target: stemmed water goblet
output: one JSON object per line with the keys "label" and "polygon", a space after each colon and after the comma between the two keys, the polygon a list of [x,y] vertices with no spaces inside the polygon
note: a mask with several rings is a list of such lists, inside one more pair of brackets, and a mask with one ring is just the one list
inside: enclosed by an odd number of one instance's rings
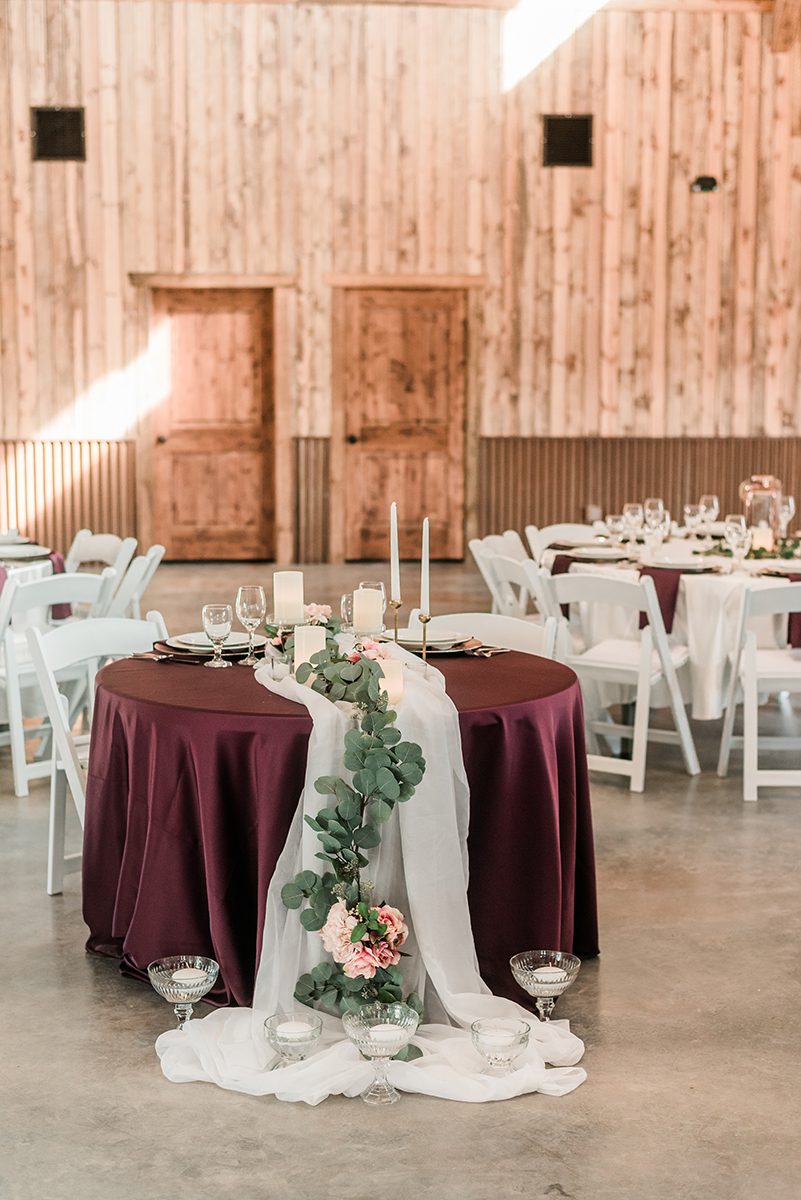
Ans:
{"label": "stemmed water goblet", "polygon": [[625,522],[622,514],[607,514],[604,522],[607,530],[612,539],[614,549],[620,549],[622,545],[622,538],[625,528]]}
{"label": "stemmed water goblet", "polygon": [[204,630],[214,649],[214,658],[203,666],[214,668],[230,667],[232,663],[222,660],[222,648],[225,642],[230,635],[233,619],[233,612],[230,604],[205,604],[202,609],[202,621]]}
{"label": "stemmed water goblet", "polygon": [[358,1011],[344,1013],[342,1020],[347,1035],[361,1053],[372,1060],[374,1069],[374,1081],[360,1094],[363,1100],[370,1105],[384,1105],[396,1102],[400,1097],[387,1078],[389,1061],[410,1042],[417,1028],[419,1017],[415,1010],[402,1003],[385,1004],[376,1002],[361,1007]]}
{"label": "stemmed water goblet", "polygon": [[712,525],[718,518],[720,511],[719,498],[713,494],[705,494],[700,497],[699,504],[701,511],[701,522],[705,535],[705,543],[707,548],[712,547]]}
{"label": "stemmed water goblet", "polygon": [[779,536],[782,541],[786,539],[788,535],[789,524],[795,515],[796,511],[796,504],[793,495],[783,495],[779,511]]}
{"label": "stemmed water goblet", "polygon": [[741,514],[729,514],[725,517],[724,530],[724,537],[732,553],[734,568],[741,568],[751,545],[752,539],[751,530],[747,528],[745,517]]}
{"label": "stemmed water goblet", "polygon": [[211,958],[195,955],[168,956],[153,962],[147,968],[150,981],[155,990],[173,1006],[179,1029],[183,1028],[192,1016],[194,1004],[200,1001],[211,989],[216,981],[219,971],[219,964]]}
{"label": "stemmed water goblet", "polygon": [[643,506],[643,510],[645,526],[650,530],[655,531],[659,530],[663,520],[665,509],[664,501],[660,498],[651,497],[645,500]]}
{"label": "stemmed water goblet", "polygon": [[259,666],[262,660],[255,657],[254,650],[254,635],[256,630],[265,620],[267,604],[264,589],[257,585],[242,585],[238,590],[236,600],[236,613],[238,619],[248,633],[248,653],[246,658],[241,661],[240,665],[252,668]]}
{"label": "stemmed water goblet", "polygon": [[322,1019],[316,1014],[307,1009],[302,1012],[278,1012],[265,1020],[264,1025],[267,1038],[271,1046],[281,1058],[275,1067],[280,1067],[303,1061],[316,1047],[322,1033]]}
{"label": "stemmed water goblet", "polygon": [[629,558],[636,558],[636,542],[643,525],[644,517],[643,505],[639,503],[633,502],[624,505],[623,510],[624,524],[629,536]]}
{"label": "stemmed water goblet", "polygon": [[520,953],[510,958],[510,966],[516,982],[530,995],[535,998],[537,1011],[542,1021],[549,1021],[557,998],[572,985],[578,974],[582,962],[575,955],[559,951],[534,950]]}
{"label": "stemmed water goblet", "polygon": [[692,547],[696,549],[698,542],[698,532],[702,519],[702,507],[698,504],[685,504],[683,510],[685,527],[688,533],[692,538]]}

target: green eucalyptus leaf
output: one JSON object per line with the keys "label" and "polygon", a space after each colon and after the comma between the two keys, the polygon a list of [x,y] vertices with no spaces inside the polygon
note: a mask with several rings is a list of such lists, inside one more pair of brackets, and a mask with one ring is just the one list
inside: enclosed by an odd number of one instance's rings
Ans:
{"label": "green eucalyptus leaf", "polygon": [[337,809],[338,814],[344,822],[350,823],[361,818],[361,803],[355,792],[350,789],[347,798],[342,800]]}
{"label": "green eucalyptus leaf", "polygon": [[297,886],[307,894],[320,883],[319,877],[314,871],[306,870],[296,875],[294,881]]}
{"label": "green eucalyptus leaf", "polygon": [[354,682],[360,679],[362,675],[362,667],[360,662],[355,663],[349,663],[342,667],[340,673],[340,679],[346,682]]}
{"label": "green eucalyptus leaf", "polygon": [[353,840],[356,845],[364,849],[370,849],[380,844],[381,836],[379,832],[374,826],[367,824],[356,830],[353,836]]}
{"label": "green eucalyptus leaf", "polygon": [[387,986],[382,986],[378,992],[378,999],[387,1004],[391,1004],[397,1002],[399,999],[398,990]]}
{"label": "green eucalyptus leaf", "polygon": [[360,751],[362,747],[362,735],[357,729],[349,729],[345,735],[344,740],[344,744],[347,749],[355,751]]}
{"label": "green eucalyptus leaf", "polygon": [[352,772],[356,772],[360,770],[364,767],[364,758],[362,754],[351,751],[346,751],[343,760],[345,768]]}
{"label": "green eucalyptus leaf", "polygon": [[[357,1012],[361,1009],[362,1005],[361,999],[352,994],[343,994],[340,998],[339,1004],[341,1012]],[[363,987],[363,980],[358,980],[359,988]]]}
{"label": "green eucalyptus leaf", "polygon": [[307,931],[316,931],[322,928],[325,923],[325,917],[315,912],[312,908],[305,908],[300,915],[300,922]]}
{"label": "green eucalyptus leaf", "polygon": [[311,975],[314,980],[319,983],[325,983],[330,979],[333,973],[333,969],[329,963],[325,962],[321,962],[311,969]]}
{"label": "green eucalyptus leaf", "polygon": [[340,667],[335,663],[330,663],[323,667],[322,674],[327,681],[332,682],[338,679]]}
{"label": "green eucalyptus leaf", "polygon": [[317,820],[307,815],[304,818],[305,823],[316,832],[321,832],[322,827]]}
{"label": "green eucalyptus leaf", "polygon": [[423,1057],[423,1052],[421,1048],[408,1042],[394,1057],[392,1061],[411,1062]]}
{"label": "green eucalyptus leaf", "polygon": [[317,821],[326,828],[330,821],[337,819],[338,815],[336,809],[325,807],[318,810],[317,817]]}
{"label": "green eucalyptus leaf", "polygon": [[336,789],[335,792],[338,802],[344,802],[354,795],[353,789],[342,779],[337,779]]}
{"label": "green eucalyptus leaf", "polygon": [[334,702],[344,699],[346,694],[346,685],[340,682],[334,682],[329,689],[329,697],[333,703]]}
{"label": "green eucalyptus leaf", "polygon": [[364,767],[371,770],[377,770],[383,767],[390,767],[393,761],[389,754],[383,750],[371,750],[366,753],[364,757]]}
{"label": "green eucalyptus leaf", "polygon": [[360,793],[366,796],[376,789],[376,773],[367,769],[363,769],[355,774],[353,778],[354,787]]}
{"label": "green eucalyptus leaf", "polygon": [[423,780],[423,770],[415,763],[404,762],[398,765],[397,770],[401,776],[403,781],[410,786],[415,787]]}
{"label": "green eucalyptus leaf", "polygon": [[282,902],[287,909],[299,909],[305,897],[303,892],[295,882],[289,882],[282,887],[281,896]]}
{"label": "green eucalyptus leaf", "polygon": [[319,890],[314,893],[310,901],[312,909],[319,915],[326,919],[331,906],[331,896],[324,890]]}
{"label": "green eucalyptus leaf", "polygon": [[382,767],[376,773],[376,783],[385,798],[389,800],[395,800],[399,797],[400,785],[391,770],[387,767]]}
{"label": "green eucalyptus leaf", "polygon": [[316,989],[315,980],[311,974],[307,973],[299,977],[295,986],[295,996],[299,999],[308,999],[313,995]]}
{"label": "green eucalyptus leaf", "polygon": [[390,966],[383,969],[389,981],[399,985],[402,983],[402,975],[400,969],[396,966]]}
{"label": "green eucalyptus leaf", "polygon": [[313,671],[313,669],[310,663],[301,663],[298,667],[295,673],[295,677],[298,683],[303,684],[307,682]]}
{"label": "green eucalyptus leaf", "polygon": [[357,943],[362,939],[367,931],[367,926],[366,922],[359,922],[351,932],[350,939],[351,943]]}
{"label": "green eucalyptus leaf", "polygon": [[363,979],[359,978],[353,979],[343,975],[341,978],[342,989],[347,992],[351,993],[360,992],[363,986]]}
{"label": "green eucalyptus leaf", "polygon": [[406,741],[400,741],[394,748],[394,754],[398,762],[419,762],[422,757],[422,753],[421,749],[417,744]]}
{"label": "green eucalyptus leaf", "polygon": [[332,1009],[336,1007],[339,999],[337,988],[329,987],[324,991],[320,997],[320,1002],[324,1007]]}
{"label": "green eucalyptus leaf", "polygon": [[327,832],[337,838],[341,842],[350,843],[351,833],[339,820],[334,820],[329,823]]}
{"label": "green eucalyptus leaf", "polygon": [[404,1002],[422,1017],[423,1013],[423,1003],[421,997],[415,992],[411,992]]}
{"label": "green eucalyptus leaf", "polygon": [[343,847],[340,853],[341,857],[347,862],[358,864],[358,858],[357,854],[347,847]]}
{"label": "green eucalyptus leaf", "polygon": [[326,852],[330,854],[338,854],[340,849],[340,843],[338,839],[326,833],[318,834],[318,838]]}
{"label": "green eucalyptus leaf", "polygon": [[378,798],[374,798],[369,805],[370,818],[377,823],[384,823],[391,817],[393,809],[392,805],[385,800]]}
{"label": "green eucalyptus leaf", "polygon": [[[331,794],[335,794],[336,785],[337,781],[336,777],[330,776],[323,776],[314,781],[314,785],[316,792],[324,795]],[[317,816],[319,821],[321,814],[326,811],[321,809]]]}
{"label": "green eucalyptus leaf", "polygon": [[393,728],[388,728],[382,731],[381,738],[382,742],[385,747],[393,747],[400,742],[401,735],[397,729]]}

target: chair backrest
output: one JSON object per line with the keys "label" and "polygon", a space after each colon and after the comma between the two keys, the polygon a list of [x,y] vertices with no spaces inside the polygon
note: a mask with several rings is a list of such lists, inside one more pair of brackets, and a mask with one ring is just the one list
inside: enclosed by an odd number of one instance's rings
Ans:
{"label": "chair backrest", "polygon": [[108,533],[100,534],[85,529],[78,532],[65,558],[65,571],[74,573],[82,563],[104,563],[117,571],[118,580],[120,584],[136,550],[137,540],[131,537],[123,539],[117,535]]}
{"label": "chair backrest", "polygon": [[577,603],[589,606],[602,605],[620,608],[626,611],[646,614],[653,639],[653,643],[665,672],[674,672],[662,615],[657,598],[653,580],[647,576],[641,577],[639,581],[614,579],[593,573],[576,573],[550,577],[550,587],[558,605]]}
{"label": "chair backrest", "polygon": [[18,582],[12,577],[8,581],[0,594],[0,636],[6,633],[12,616],[36,608],[43,608],[60,604],[88,604],[90,617],[103,616],[110,601],[116,581],[116,572],[107,566],[100,575],[72,573],[64,573],[26,582]]}
{"label": "chair backrest", "polygon": [[554,544],[580,542],[592,543],[597,535],[596,531],[591,525],[576,523],[561,523],[539,528],[533,525],[526,526],[525,531],[533,560],[539,562],[543,552]]}
{"label": "chair backrest", "polygon": [[502,612],[507,615],[522,618],[526,616],[531,599],[538,610],[544,617],[558,615],[543,579],[544,571],[528,556],[521,560],[491,553],[487,558],[488,569],[493,573],[504,601]]}
{"label": "chair backrest", "polygon": [[[502,614],[482,613],[456,613],[433,617],[428,626],[428,637],[434,641],[438,631],[449,631],[479,638],[483,643],[549,658],[554,657],[557,628],[557,622],[550,617],[541,625],[515,617]],[[410,617],[410,626],[414,625],[419,617],[419,609],[414,609]]]}
{"label": "chair backrest", "polygon": [[119,657],[151,649],[154,641],[167,634],[161,614],[153,613],[147,621],[133,621],[121,619],[99,618],[69,624],[44,632],[34,628],[27,630],[27,638],[40,689],[52,728],[56,750],[66,773],[68,784],[82,824],[84,820],[85,796],[83,772],[72,735],[65,698],[59,692],[56,674],[66,668],[107,658]]}
{"label": "chair backrest", "polygon": [[106,615],[110,617],[139,616],[139,604],[165,553],[165,547],[156,543],[143,555],[136,556],[132,561],[121,584],[117,588]]}
{"label": "chair backrest", "polygon": [[[749,625],[751,621],[768,616],[778,617],[801,611],[801,585],[788,582],[783,585],[757,586],[749,585],[744,590],[739,615],[732,659],[732,668],[735,680],[738,676],[742,657],[749,634]],[[780,648],[787,645],[787,623],[782,623],[774,620],[774,635]]]}

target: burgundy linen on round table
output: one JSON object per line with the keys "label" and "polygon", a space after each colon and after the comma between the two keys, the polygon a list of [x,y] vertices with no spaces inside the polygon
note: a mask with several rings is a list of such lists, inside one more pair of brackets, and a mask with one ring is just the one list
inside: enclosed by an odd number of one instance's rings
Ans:
{"label": "burgundy linen on round table", "polygon": [[[83,865],[83,905],[90,951],[121,956],[123,971],[140,975],[151,960],[172,953],[208,953],[221,964],[220,980],[212,998],[220,1003],[250,1004],[260,950],[267,888],[302,791],[311,721],[306,710],[267,691],[242,667],[211,676],[200,666],[125,660],[107,666],[98,677],[88,778]],[[508,971],[508,957],[524,948],[561,948],[589,958],[598,952],[593,844],[580,691],[573,671],[546,659],[512,653],[485,660],[458,658],[437,660],[459,714],[465,765],[470,787],[469,902],[481,974],[493,991],[522,999]]]}

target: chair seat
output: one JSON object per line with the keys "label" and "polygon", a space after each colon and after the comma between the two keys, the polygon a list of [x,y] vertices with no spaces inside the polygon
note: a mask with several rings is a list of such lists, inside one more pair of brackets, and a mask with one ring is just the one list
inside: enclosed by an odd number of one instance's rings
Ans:
{"label": "chair seat", "polygon": [[[757,678],[785,679],[789,682],[801,683],[801,650],[772,648],[765,648],[756,650],[756,668]],[[744,675],[745,664],[743,659],[740,668],[740,678]]]}
{"label": "chair seat", "polygon": [[[584,664],[599,668],[607,668],[611,670],[631,670],[633,675],[639,670],[640,656],[640,642],[634,640],[610,638],[598,643],[586,651],[571,658],[571,666],[578,667]],[[670,645],[669,649],[674,666],[677,670],[689,661],[689,649],[683,645]],[[654,676],[661,676],[661,666],[658,654],[655,649],[652,654],[652,668]]]}

